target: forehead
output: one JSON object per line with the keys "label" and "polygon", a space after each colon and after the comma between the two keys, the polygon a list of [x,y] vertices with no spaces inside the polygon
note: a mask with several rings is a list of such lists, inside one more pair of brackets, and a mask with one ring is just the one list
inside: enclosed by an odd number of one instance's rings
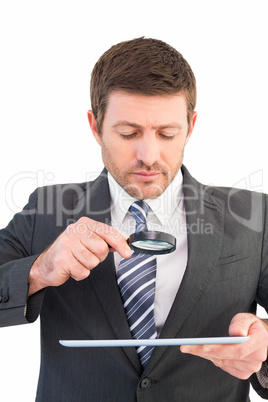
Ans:
{"label": "forehead", "polygon": [[154,125],[167,124],[173,122],[181,123],[185,120],[187,120],[187,103],[184,94],[180,93],[172,95],[163,95],[149,96],[137,94],[132,94],[119,91],[115,91],[110,94],[108,98],[106,113],[104,119],[104,124],[114,124],[118,121],[128,121],[137,123],[145,126],[149,124]]}

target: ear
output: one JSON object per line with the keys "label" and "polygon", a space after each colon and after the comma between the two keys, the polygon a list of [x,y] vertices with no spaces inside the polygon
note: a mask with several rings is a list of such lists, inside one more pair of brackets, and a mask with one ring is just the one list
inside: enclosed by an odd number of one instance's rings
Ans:
{"label": "ear", "polygon": [[97,124],[92,110],[89,110],[88,113],[88,118],[89,124],[91,128],[91,130],[95,138],[99,145],[101,145],[101,138],[98,133],[97,128]]}
{"label": "ear", "polygon": [[194,129],[197,117],[197,113],[195,110],[193,113],[192,119],[190,124],[188,133],[186,139],[185,145],[187,144],[191,136]]}

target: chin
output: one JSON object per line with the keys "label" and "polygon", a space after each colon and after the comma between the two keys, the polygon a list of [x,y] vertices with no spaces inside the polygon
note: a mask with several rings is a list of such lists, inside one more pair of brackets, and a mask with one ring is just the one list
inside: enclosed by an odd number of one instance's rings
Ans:
{"label": "chin", "polygon": [[162,180],[157,183],[149,182],[145,183],[141,183],[133,180],[132,176],[128,177],[119,177],[116,175],[113,176],[118,183],[130,196],[139,200],[159,198],[166,189],[170,183],[168,182],[171,180]]}
{"label": "chin", "polygon": [[[150,199],[158,198],[165,190],[165,188],[155,188],[155,185],[154,188],[145,188],[141,187],[133,189],[133,188],[126,189],[126,190],[130,196],[139,200]],[[137,187],[139,186],[134,186]]]}

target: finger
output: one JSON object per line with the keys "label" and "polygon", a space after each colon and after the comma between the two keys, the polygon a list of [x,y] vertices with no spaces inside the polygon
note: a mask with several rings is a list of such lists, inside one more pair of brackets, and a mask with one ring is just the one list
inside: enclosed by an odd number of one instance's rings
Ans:
{"label": "finger", "polygon": [[182,352],[191,354],[212,360],[213,359],[242,359],[246,357],[249,353],[246,346],[244,350],[244,344],[218,344],[216,345],[189,345],[182,347]]}
{"label": "finger", "polygon": [[104,240],[100,237],[94,233],[93,233],[88,237],[82,238],[79,240],[80,246],[80,251],[81,255],[84,259],[82,260],[85,265],[90,267],[92,256],[90,255],[94,255],[98,259],[98,263],[99,263],[105,260],[109,252],[109,247],[105,240]]}
{"label": "finger", "polygon": [[132,255],[132,251],[129,246],[125,237],[121,234],[115,229],[111,227],[109,227],[108,231],[105,231],[103,226],[99,226],[96,230],[96,232],[100,237],[106,241],[109,246],[111,250],[116,251],[124,258],[128,258]]}
{"label": "finger", "polygon": [[[82,266],[88,270],[90,270],[96,267],[101,261],[101,257],[97,255],[86,247],[82,242],[83,241],[79,241],[78,244],[77,244],[72,247],[72,251],[71,251],[73,256]],[[108,246],[105,243],[106,247]]]}
{"label": "finger", "polygon": [[132,251],[127,243],[125,237],[112,227],[101,222],[98,222],[86,217],[84,217],[79,219],[73,227],[73,228],[79,232],[87,235],[88,239],[92,236],[97,235],[105,241],[113,250],[118,252],[123,258],[128,258],[132,255]]}
{"label": "finger", "polygon": [[188,345],[186,346],[182,346],[181,349],[182,353],[187,353],[215,362],[219,361],[226,360],[236,359],[238,354],[239,354],[236,349],[239,345]]}
{"label": "finger", "polygon": [[252,314],[242,313],[235,316],[231,322],[229,329],[230,335],[244,332],[249,336],[249,340],[241,345],[239,352],[241,357],[258,353],[259,357],[263,361],[267,359],[268,332],[267,329],[262,320]]}
{"label": "finger", "polygon": [[213,358],[218,359],[216,358],[221,358],[221,350],[223,346],[224,345],[184,345],[182,346],[181,347],[181,351],[184,353],[188,353],[197,356],[209,359],[210,360]]}
{"label": "finger", "polygon": [[210,360],[214,362],[221,361],[228,361],[233,362],[232,365],[234,367],[243,370],[243,366],[246,365],[252,370],[257,369],[261,366],[262,362],[266,360],[266,344],[257,348],[248,341],[243,344],[219,345],[189,346],[187,352],[184,347],[182,352],[190,353],[197,356]]}
{"label": "finger", "polygon": [[232,320],[229,327],[229,335],[232,336],[247,336],[249,332],[250,327],[254,324],[260,320],[255,316],[251,314],[247,313],[240,313],[236,315],[235,315]]}
{"label": "finger", "polygon": [[262,363],[262,358],[259,352],[254,351],[254,353],[243,358],[241,358],[241,345],[206,345],[202,346],[196,345],[191,346],[184,346],[180,348],[183,353],[189,353],[196,356],[210,360],[215,366],[219,367],[223,370],[241,379],[246,379],[252,374],[260,370]]}
{"label": "finger", "polygon": [[[66,252],[66,257],[62,260],[61,265],[60,263],[61,268],[59,271],[54,274],[54,276],[58,276],[59,278],[58,277],[59,284],[63,283],[67,280],[66,275],[67,275],[78,281],[82,280],[88,277],[90,273],[90,270],[83,265],[72,253],[70,250],[67,255],[67,253]],[[62,280],[59,279],[62,278]],[[56,285],[55,282],[54,285]]]}
{"label": "finger", "polygon": [[86,279],[90,274],[90,270],[88,269],[82,264],[78,261],[77,262],[77,263],[72,264],[71,268],[69,270],[70,278],[71,276],[74,280],[79,281]]}

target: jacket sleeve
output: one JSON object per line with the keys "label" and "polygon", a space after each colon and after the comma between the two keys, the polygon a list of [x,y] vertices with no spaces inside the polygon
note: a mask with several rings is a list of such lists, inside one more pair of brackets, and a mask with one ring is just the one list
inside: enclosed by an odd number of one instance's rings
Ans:
{"label": "jacket sleeve", "polygon": [[[263,233],[262,256],[262,262],[261,273],[258,288],[256,300],[258,303],[268,311],[268,196],[264,196],[265,198],[263,214],[264,228]],[[250,378],[251,383],[256,392],[264,399],[268,399],[268,360],[263,363],[261,370],[257,373],[253,374]]]}
{"label": "jacket sleeve", "polygon": [[36,210],[37,190],[30,197],[28,203],[20,213],[16,214],[6,228],[0,231],[0,327],[21,324],[34,321],[37,317],[41,308],[42,298],[44,292],[40,292],[27,300],[28,288],[28,277],[31,267],[38,255],[32,255],[32,241],[34,233]]}

